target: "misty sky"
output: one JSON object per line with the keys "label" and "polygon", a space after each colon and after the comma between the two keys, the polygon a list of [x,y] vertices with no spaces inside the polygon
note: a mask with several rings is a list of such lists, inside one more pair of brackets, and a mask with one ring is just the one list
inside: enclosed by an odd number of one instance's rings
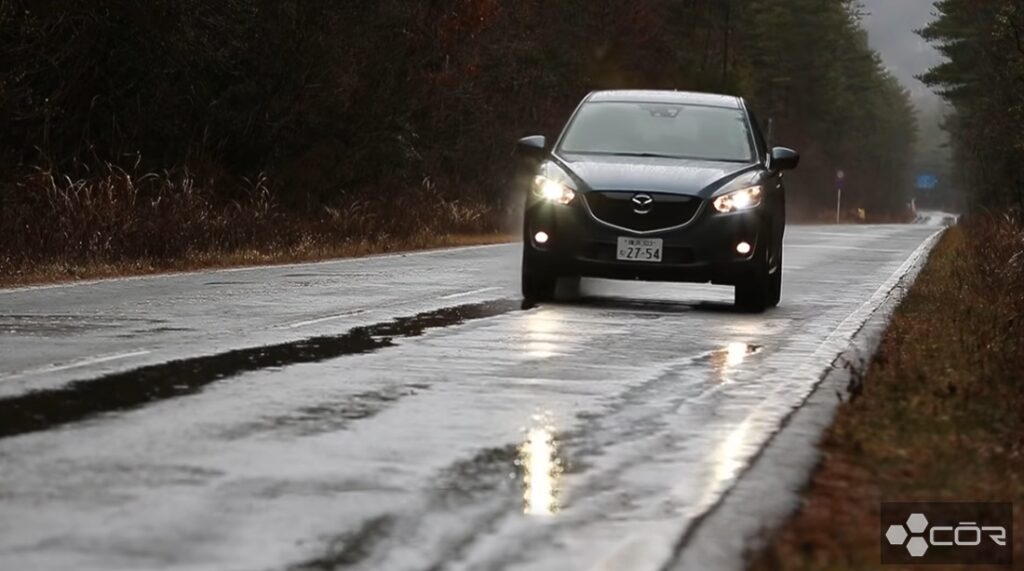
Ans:
{"label": "misty sky", "polygon": [[937,99],[928,88],[915,79],[914,75],[922,73],[941,60],[941,56],[928,44],[914,33],[914,30],[923,27],[932,19],[933,7],[933,0],[861,0],[870,15],[865,18],[864,24],[869,33],[872,46],[880,52],[885,63],[896,77],[910,89],[918,105],[927,107],[933,105]]}

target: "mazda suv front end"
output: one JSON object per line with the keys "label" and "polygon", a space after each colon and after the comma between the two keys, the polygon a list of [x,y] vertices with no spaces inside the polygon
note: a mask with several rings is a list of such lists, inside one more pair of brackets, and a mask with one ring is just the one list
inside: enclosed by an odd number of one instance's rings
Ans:
{"label": "mazda suv front end", "polygon": [[543,136],[526,137],[519,142],[520,154],[538,159],[525,209],[522,284],[524,297],[532,302],[551,299],[560,278],[596,277],[613,279],[711,283],[735,286],[735,303],[746,310],[761,311],[780,303],[782,279],[782,244],[785,227],[785,194],[782,171],[798,166],[798,153],[782,146],[769,150],[755,118],[741,97],[669,91],[606,91],[589,94],[574,112],[560,137],[550,147]]}

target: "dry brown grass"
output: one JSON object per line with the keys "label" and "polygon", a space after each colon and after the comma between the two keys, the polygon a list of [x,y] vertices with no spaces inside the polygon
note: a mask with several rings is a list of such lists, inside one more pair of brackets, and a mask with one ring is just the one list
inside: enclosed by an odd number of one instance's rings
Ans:
{"label": "dry brown grass", "polygon": [[507,241],[512,239],[504,229],[509,216],[492,206],[444,197],[431,186],[413,188],[387,201],[371,196],[356,196],[308,212],[280,206],[264,179],[248,181],[233,193],[234,200],[216,200],[215,182],[200,180],[188,173],[134,175],[111,167],[105,174],[84,180],[57,179],[41,171],[3,189],[0,217],[0,286],[230,266],[306,261],[462,244]]}
{"label": "dry brown grass", "polygon": [[[879,503],[885,501],[1014,501],[1018,523],[1024,506],[1024,379],[1021,375],[1024,349],[1024,226],[1019,218],[987,216],[948,231],[893,320],[857,398],[841,407],[835,423],[822,442],[824,458],[813,479],[800,511],[750,567],[755,570],[792,569],[796,570],[871,569],[879,568]],[[1024,562],[1024,528],[1015,527],[1015,559]]]}

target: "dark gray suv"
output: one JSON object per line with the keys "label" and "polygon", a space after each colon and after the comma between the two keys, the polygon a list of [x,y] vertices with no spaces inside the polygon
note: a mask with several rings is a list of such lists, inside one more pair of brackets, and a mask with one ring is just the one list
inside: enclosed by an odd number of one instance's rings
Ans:
{"label": "dark gray suv", "polygon": [[753,312],[779,304],[782,284],[782,247],[785,224],[785,194],[781,171],[796,168],[800,158],[794,150],[780,147],[769,150],[758,124],[743,99],[731,96],[669,91],[602,91],[586,96],[555,143],[549,146],[544,136],[526,137],[519,142],[519,154],[540,160],[528,194],[525,214],[522,283],[524,297],[531,302],[553,298],[558,278],[593,277],[683,282],[708,282],[735,286],[736,305]]}

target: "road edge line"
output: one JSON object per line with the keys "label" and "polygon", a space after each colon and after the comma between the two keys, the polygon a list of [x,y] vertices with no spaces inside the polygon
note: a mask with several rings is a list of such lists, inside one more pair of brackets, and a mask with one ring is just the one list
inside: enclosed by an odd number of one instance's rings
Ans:
{"label": "road edge line", "polygon": [[165,272],[54,283],[11,287],[10,288],[0,287],[0,295],[46,290],[109,284],[147,280],[155,280],[169,278],[242,272],[251,271],[310,267],[366,261],[375,261],[393,258],[414,257],[509,246],[519,244],[518,240],[491,244],[482,244],[467,246],[455,246],[403,251],[301,262],[291,262],[279,264],[244,265],[231,267]]}

